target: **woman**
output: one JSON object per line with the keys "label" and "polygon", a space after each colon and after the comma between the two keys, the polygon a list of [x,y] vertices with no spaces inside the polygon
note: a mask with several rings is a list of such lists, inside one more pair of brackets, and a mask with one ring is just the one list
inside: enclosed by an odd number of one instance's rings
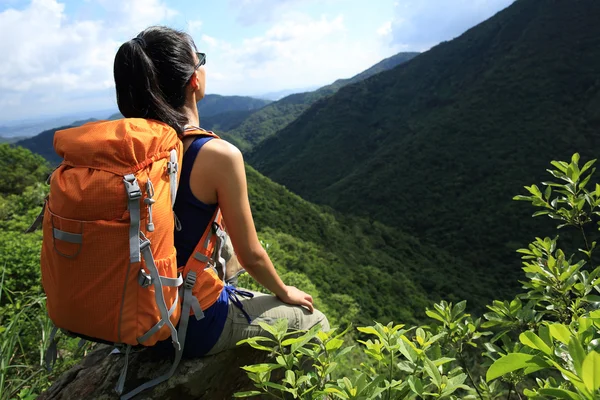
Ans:
{"label": "woman", "polygon": [[[238,290],[228,285],[221,288],[216,301],[204,310],[205,317],[198,321],[191,318],[184,351],[188,357],[216,353],[235,346],[239,340],[253,336],[268,334],[259,327],[258,322],[274,323],[278,318],[288,318],[289,329],[308,329],[319,322],[326,331],[330,327],[325,316],[313,307],[313,301],[310,295],[292,286],[286,286],[277,274],[268,255],[259,242],[249,206],[243,157],[240,151],[228,142],[210,137],[183,137],[184,157],[174,211],[181,222],[181,230],[175,233],[175,245],[177,249],[178,265],[185,265],[218,206],[220,208],[238,260],[250,275],[276,296]],[[119,109],[126,118],[147,118],[161,121],[171,126],[181,135],[186,131],[197,131],[199,124],[197,104],[205,95],[205,55],[197,52],[191,36],[165,27],[150,27],[120,47],[115,59],[114,72]]]}

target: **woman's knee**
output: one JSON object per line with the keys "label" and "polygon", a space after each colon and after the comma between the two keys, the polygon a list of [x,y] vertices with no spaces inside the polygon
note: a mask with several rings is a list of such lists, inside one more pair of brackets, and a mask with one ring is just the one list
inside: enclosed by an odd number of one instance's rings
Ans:
{"label": "woman's knee", "polygon": [[328,320],[326,316],[322,312],[315,308],[312,313],[304,308],[301,308],[302,314],[300,320],[300,329],[308,330],[318,324],[320,324],[323,331],[330,331],[330,325]]}

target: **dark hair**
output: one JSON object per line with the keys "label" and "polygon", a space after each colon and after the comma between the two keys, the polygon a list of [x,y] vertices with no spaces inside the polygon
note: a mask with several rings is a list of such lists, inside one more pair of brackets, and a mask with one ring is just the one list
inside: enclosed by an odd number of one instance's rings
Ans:
{"label": "dark hair", "polygon": [[135,38],[121,45],[115,57],[114,68],[114,75],[118,107],[125,118],[143,118],[159,120],[173,127],[179,135],[183,132],[184,126],[187,122],[187,118],[181,110],[185,102],[186,94],[186,86],[194,72],[194,60],[193,53],[196,48],[192,38],[186,33],[162,26],[153,26],[144,30]]}

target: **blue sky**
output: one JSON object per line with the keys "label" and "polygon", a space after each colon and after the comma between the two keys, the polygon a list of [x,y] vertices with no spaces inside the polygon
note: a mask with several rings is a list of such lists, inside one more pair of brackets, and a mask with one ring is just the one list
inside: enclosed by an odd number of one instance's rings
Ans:
{"label": "blue sky", "polygon": [[288,89],[315,87],[327,84],[339,78],[351,77],[383,59],[401,51],[425,51],[442,40],[450,40],[509,5],[513,0],[193,0],[0,0],[0,122],[46,115],[63,115],[84,111],[116,108],[112,72],[114,55],[120,44],[128,40],[149,25],[160,24],[187,31],[193,36],[199,49],[207,53],[207,92],[228,95],[256,95]]}

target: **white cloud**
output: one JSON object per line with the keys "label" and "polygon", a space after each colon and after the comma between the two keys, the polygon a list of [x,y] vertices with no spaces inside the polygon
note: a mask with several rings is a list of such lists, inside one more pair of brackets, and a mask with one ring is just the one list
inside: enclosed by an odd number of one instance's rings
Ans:
{"label": "white cloud", "polygon": [[272,21],[285,10],[289,9],[290,6],[296,3],[300,3],[302,0],[230,0],[229,3],[230,7],[238,10],[238,22],[239,22],[245,25],[251,25],[257,23],[268,22]]}
{"label": "white cloud", "polygon": [[450,40],[458,36],[468,29],[490,17],[502,9],[510,5],[515,0],[399,0],[394,3],[395,9],[395,17],[391,25],[392,41],[396,47],[407,48],[418,51],[426,50],[442,41]]}
{"label": "white cloud", "polygon": [[115,28],[118,32],[126,33],[133,36],[150,25],[156,24],[158,22],[168,20],[177,15],[177,11],[169,7],[161,0],[96,0],[108,13],[106,20],[114,31]]}
{"label": "white cloud", "polygon": [[[73,20],[67,16],[64,4],[56,0],[32,0],[30,4],[22,10],[8,9],[0,13],[0,52],[0,103],[0,120],[5,119],[21,118],[33,110],[41,114],[74,111],[66,108],[96,107],[100,104],[104,107],[111,107],[114,102],[114,94],[106,95],[114,85],[112,73],[114,56],[119,45],[145,27],[171,17],[175,13],[158,0],[97,0],[106,9],[109,17],[103,20]],[[95,99],[95,104],[74,100],[75,95],[86,95]]]}
{"label": "white cloud", "polygon": [[342,16],[313,18],[304,14],[295,13],[285,15],[262,35],[246,39],[240,44],[232,44],[222,40],[204,35],[199,46],[208,46],[207,79],[207,91],[211,93],[234,94],[257,94],[294,87],[305,87],[330,83],[339,78],[351,77],[391,54],[388,49],[376,37],[365,38],[360,41],[352,40]]}
{"label": "white cloud", "polygon": [[203,24],[201,20],[191,20],[187,22],[187,28],[189,33],[192,34],[199,32]]}
{"label": "white cloud", "polygon": [[376,30],[378,31],[376,31],[379,36],[390,36],[392,32],[392,21],[387,21]]}

